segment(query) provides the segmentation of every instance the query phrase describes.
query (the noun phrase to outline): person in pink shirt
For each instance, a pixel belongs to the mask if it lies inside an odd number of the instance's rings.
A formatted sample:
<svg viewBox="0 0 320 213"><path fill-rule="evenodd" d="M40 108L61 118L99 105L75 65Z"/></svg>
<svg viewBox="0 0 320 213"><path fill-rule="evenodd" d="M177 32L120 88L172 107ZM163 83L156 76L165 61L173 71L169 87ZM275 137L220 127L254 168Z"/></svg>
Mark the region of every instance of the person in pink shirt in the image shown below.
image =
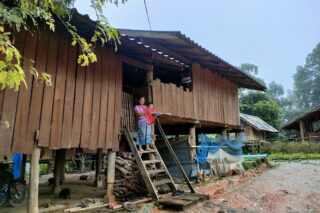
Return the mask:
<svg viewBox="0 0 320 213"><path fill-rule="evenodd" d="M136 145L137 145L140 152L142 152L144 151L142 147L145 146L147 151L149 151L151 150L149 145L151 144L151 125L148 125L147 118L146 114L148 113L148 108L145 104L145 99L144 97L140 97L138 100L138 105L135 106L135 113L137 117L137 136Z"/></svg>

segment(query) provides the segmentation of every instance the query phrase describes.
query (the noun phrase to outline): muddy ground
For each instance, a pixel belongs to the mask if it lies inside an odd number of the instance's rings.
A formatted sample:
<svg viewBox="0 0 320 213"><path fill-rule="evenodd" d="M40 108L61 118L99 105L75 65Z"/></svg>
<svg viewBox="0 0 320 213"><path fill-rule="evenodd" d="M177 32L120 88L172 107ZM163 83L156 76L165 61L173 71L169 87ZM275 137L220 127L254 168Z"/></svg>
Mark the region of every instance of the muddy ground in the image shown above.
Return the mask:
<svg viewBox="0 0 320 213"><path fill-rule="evenodd" d="M255 212L278 213L286 212L291 213L320 213L320 160L314 161L288 162L281 162L277 168L271 169L245 182L244 179L234 179L225 184L221 184L221 188L214 186L201 187L196 190L199 192L210 194L210 200L199 204L190 208L185 212L226 212L230 213L245 212Z"/></svg>

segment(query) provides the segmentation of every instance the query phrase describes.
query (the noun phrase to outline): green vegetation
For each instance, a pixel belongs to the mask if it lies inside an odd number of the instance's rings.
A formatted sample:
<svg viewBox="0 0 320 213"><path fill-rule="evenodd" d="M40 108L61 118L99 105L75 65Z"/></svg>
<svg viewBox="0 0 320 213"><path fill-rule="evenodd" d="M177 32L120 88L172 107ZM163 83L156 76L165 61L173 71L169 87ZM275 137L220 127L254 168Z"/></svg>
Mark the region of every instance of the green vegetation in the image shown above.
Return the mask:
<svg viewBox="0 0 320 213"><path fill-rule="evenodd" d="M269 134L268 137L273 139L295 136L295 131L284 131L280 129L280 126L286 123L301 114L320 104L320 43L318 43L311 53L306 58L305 64L302 66L298 66L296 72L293 77L294 81L293 89L289 90L285 93L282 85L272 81L267 85L262 78L257 77L259 71L257 66L249 63L241 64L238 68L245 73L249 75L263 85L267 86L266 92L260 92L241 89L240 92L240 110L241 112L257 116L261 118L276 128L281 131L277 134Z"/></svg>
<svg viewBox="0 0 320 213"><path fill-rule="evenodd" d="M26 61L23 63L29 63L30 70L24 70L26 66L22 66L22 62L23 58L20 52L16 47L11 32L24 30L29 31L34 28L44 25L51 31L55 31L57 23L61 23L64 26L71 37L70 45L78 45L80 52L78 56L78 63L82 66L87 66L91 63L96 62L97 58L94 52L95 45L104 45L108 40L112 40L116 47L120 43L118 33L108 22L107 18L103 13L103 7L109 1L117 4L119 0L92 0L88 1L88 5L95 10L96 16L96 24L95 28L91 33L90 38L85 38L82 32L78 32L78 29L72 23L72 18L75 11L72 10L75 0L4 0L0 2L0 83L1 89L10 88L17 91L20 88L20 84L23 84L27 87L25 79L26 72L29 72L37 80L41 80L45 81L47 85L51 85L51 75L44 73L38 73L34 65L34 61Z"/></svg>
<svg viewBox="0 0 320 213"><path fill-rule="evenodd" d="M243 162L244 169L248 170L249 169L259 168L260 167L264 165L268 168L270 168L274 167L274 166L269 159L270 158L256 158L254 159L245 159Z"/></svg>
<svg viewBox="0 0 320 213"><path fill-rule="evenodd" d="M318 142L286 142L274 141L276 142L269 143L265 143L265 144L261 146L261 151L259 152L263 153L268 154L268 158L272 159L273 160L292 160L313 159L320 159L320 143Z"/></svg>
<svg viewBox="0 0 320 213"><path fill-rule="evenodd" d="M279 153L275 153L268 156L268 157L273 160L295 160L312 159L320 159L320 153L297 153L287 154Z"/></svg>
<svg viewBox="0 0 320 213"><path fill-rule="evenodd" d="M310 153L308 154L320 153L320 143L314 142L310 143L308 142L284 142L274 141L276 142L269 143L265 143L261 148L261 153L271 154L276 153L290 154L299 153Z"/></svg>
<svg viewBox="0 0 320 213"><path fill-rule="evenodd" d="M265 93L264 92L250 91L241 95L240 100L240 112L245 113L250 115L254 115L259 117L271 125L276 128L280 128L280 122L281 112L280 108L276 102Z"/></svg>
<svg viewBox="0 0 320 213"><path fill-rule="evenodd" d="M49 173L48 168L48 164L43 163L41 164L40 165L40 175L45 175Z"/></svg>

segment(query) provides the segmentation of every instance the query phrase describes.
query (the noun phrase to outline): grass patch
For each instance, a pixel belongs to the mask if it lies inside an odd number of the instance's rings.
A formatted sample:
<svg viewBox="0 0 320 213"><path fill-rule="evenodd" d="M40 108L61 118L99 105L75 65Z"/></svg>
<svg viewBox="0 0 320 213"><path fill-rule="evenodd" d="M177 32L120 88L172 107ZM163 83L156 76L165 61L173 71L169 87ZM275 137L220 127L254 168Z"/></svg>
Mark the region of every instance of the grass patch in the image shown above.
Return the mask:
<svg viewBox="0 0 320 213"><path fill-rule="evenodd" d="M263 165L266 165L266 167L271 168L275 167L274 166L272 162L271 162L269 158L256 158L252 159L245 159L243 162L243 166L245 170L251 169L258 168Z"/></svg>
<svg viewBox="0 0 320 213"><path fill-rule="evenodd" d="M270 154L268 157L273 160L297 160L314 159L320 159L320 153L294 153L290 154L276 153L272 153L274 154Z"/></svg>
<svg viewBox="0 0 320 213"><path fill-rule="evenodd" d="M318 142L310 142L312 143L306 142L285 142L273 141L275 142L271 142L263 144L260 151L262 153L272 154L273 153L284 153L288 154L305 153L320 153L320 143Z"/></svg>

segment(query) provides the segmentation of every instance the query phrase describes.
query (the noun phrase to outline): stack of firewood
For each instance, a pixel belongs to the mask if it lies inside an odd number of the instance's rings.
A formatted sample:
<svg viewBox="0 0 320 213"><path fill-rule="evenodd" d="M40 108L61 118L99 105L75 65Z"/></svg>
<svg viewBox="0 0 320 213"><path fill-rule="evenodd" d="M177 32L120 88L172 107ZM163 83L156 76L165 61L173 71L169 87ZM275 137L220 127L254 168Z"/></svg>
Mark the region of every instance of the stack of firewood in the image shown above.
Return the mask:
<svg viewBox="0 0 320 213"><path fill-rule="evenodd" d="M131 200L138 197L147 195L147 191L145 185L135 161L133 155L130 153L124 153L116 157L115 174L114 194L118 200L122 201Z"/></svg>

